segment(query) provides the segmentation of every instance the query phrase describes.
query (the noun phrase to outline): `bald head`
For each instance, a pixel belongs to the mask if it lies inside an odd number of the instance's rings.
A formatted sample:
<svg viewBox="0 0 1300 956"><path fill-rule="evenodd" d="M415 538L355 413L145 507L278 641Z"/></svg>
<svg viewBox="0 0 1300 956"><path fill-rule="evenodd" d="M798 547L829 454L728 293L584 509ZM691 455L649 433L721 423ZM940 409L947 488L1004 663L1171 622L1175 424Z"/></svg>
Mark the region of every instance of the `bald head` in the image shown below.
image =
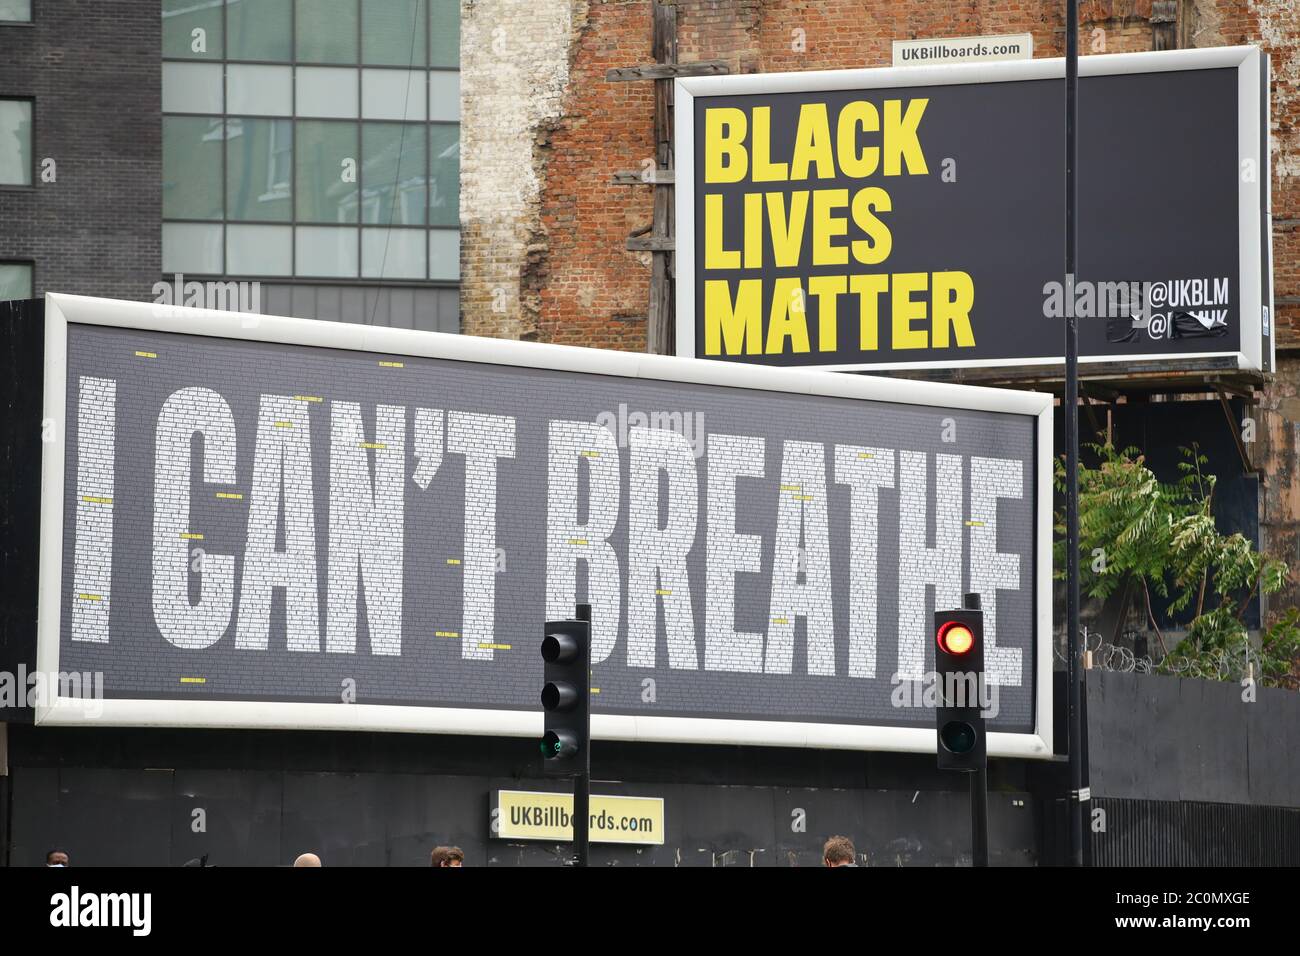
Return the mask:
<svg viewBox="0 0 1300 956"><path fill-rule="evenodd" d="M322 865L320 858L315 853L304 853L297 857L293 864L294 868L301 867L321 867Z"/></svg>

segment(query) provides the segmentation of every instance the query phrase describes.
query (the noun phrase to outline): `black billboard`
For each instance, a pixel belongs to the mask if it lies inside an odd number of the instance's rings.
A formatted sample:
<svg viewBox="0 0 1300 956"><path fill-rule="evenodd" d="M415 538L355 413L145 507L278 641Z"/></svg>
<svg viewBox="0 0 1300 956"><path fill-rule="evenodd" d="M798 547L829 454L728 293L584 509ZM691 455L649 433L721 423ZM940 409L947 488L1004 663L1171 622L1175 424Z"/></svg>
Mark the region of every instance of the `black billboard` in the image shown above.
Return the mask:
<svg viewBox="0 0 1300 956"><path fill-rule="evenodd" d="M1050 365L1061 361L1066 314L1078 315L1080 355L1085 362L1231 358L1239 368L1268 370L1272 363L1268 234L1267 59L1252 47L1084 57L1079 66L1079 273L1069 282L1063 274L1065 152L1062 60L697 78L678 81L678 354L729 361L842 369Z"/></svg>
<svg viewBox="0 0 1300 956"><path fill-rule="evenodd" d="M50 295L46 309L45 419L57 424L42 453L40 671L94 676L95 695L56 694L37 708L37 722L330 727L528 734L540 729L541 622L571 616L576 602L593 604L593 732L604 737L932 750L930 612L979 590L989 615L994 750L1045 755L1047 674L1050 398L1034 394L851 378L337 324Z"/></svg>

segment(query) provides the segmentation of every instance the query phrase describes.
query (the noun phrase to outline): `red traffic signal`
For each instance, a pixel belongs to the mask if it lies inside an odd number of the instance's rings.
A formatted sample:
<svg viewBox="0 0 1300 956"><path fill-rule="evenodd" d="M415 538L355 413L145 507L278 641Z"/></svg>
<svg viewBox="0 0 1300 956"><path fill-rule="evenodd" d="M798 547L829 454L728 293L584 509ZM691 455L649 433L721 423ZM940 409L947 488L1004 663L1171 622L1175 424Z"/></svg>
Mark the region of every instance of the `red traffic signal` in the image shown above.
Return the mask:
<svg viewBox="0 0 1300 956"><path fill-rule="evenodd" d="M975 636L971 628L962 621L950 620L942 624L937 631L937 643L940 649L950 655L959 656L969 653L975 647Z"/></svg>

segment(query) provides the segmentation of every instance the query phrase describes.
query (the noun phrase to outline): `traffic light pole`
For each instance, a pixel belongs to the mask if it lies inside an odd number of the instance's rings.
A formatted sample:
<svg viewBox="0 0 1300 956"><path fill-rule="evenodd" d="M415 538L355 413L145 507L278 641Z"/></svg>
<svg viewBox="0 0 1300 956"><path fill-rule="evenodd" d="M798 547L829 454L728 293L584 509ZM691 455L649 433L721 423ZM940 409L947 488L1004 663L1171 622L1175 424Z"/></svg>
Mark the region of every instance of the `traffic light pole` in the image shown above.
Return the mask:
<svg viewBox="0 0 1300 956"><path fill-rule="evenodd" d="M982 768L968 774L970 790L972 837L972 867L988 867L987 796L987 768Z"/></svg>
<svg viewBox="0 0 1300 956"><path fill-rule="evenodd" d="M587 867L589 862L590 778L590 710L588 705L586 744L581 755L581 767L574 779L573 819L574 839L574 866ZM584 603L576 605L576 619L585 622L588 627L588 637L587 646L589 655L590 639L591 605ZM590 667L590 659L588 655L586 666ZM585 681L583 686L589 686L589 681Z"/></svg>
<svg viewBox="0 0 1300 956"><path fill-rule="evenodd" d="M969 780L971 815L972 867L988 867L987 786L987 762L982 762L978 769L967 774ZM979 593L966 593L963 599L963 607L967 610L981 610L982 602ZM977 678L981 686L986 679L982 670ZM979 689L982 693L982 685Z"/></svg>

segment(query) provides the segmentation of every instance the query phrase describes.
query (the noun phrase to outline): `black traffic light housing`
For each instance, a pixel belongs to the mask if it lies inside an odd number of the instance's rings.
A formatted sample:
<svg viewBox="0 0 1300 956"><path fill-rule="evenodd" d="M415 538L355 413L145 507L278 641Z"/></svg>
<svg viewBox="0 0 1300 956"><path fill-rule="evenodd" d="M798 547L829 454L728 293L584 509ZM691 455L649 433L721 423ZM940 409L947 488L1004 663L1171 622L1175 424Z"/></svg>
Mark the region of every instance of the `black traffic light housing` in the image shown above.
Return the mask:
<svg viewBox="0 0 1300 956"><path fill-rule="evenodd" d="M980 702L985 699L984 684L984 620L978 594L967 594L962 609L934 613L935 667L939 705L936 710L937 764L939 769L972 772L983 770L987 765L985 723Z"/></svg>
<svg viewBox="0 0 1300 956"><path fill-rule="evenodd" d="M544 686L540 695L544 711L544 734L541 744L545 773L555 776L571 776L583 773L589 768L590 718L590 669L589 665L590 625L587 620L546 621L541 651L544 662Z"/></svg>

